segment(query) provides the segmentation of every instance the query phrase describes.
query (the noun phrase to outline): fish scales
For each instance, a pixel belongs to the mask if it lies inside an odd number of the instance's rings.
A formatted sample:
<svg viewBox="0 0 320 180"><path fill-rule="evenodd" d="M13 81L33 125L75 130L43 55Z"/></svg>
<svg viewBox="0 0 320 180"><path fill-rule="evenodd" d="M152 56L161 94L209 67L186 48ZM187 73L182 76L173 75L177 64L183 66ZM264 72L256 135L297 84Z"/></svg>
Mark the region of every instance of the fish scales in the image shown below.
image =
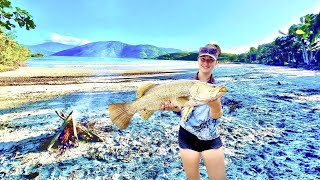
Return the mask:
<svg viewBox="0 0 320 180"><path fill-rule="evenodd" d="M156 110L160 109L161 106L164 102L169 101L173 102L175 105L179 106L183 106L183 104L179 104L176 100L177 97L183 97L190 96L189 88L196 82L187 81L185 82L179 82L167 84L164 84L158 85L150 89L145 93L143 97L138 99L134 102L130 104L131 107L137 109Z"/></svg>

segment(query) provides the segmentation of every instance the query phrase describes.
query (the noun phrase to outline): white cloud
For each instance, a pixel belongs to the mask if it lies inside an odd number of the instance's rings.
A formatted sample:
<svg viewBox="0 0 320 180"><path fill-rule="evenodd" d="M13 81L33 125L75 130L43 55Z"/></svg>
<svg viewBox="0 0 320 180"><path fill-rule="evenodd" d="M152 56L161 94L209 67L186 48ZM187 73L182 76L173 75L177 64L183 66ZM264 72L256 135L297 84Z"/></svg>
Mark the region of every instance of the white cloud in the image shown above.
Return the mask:
<svg viewBox="0 0 320 180"><path fill-rule="evenodd" d="M214 40L210 41L210 44L218 44L218 41Z"/></svg>
<svg viewBox="0 0 320 180"><path fill-rule="evenodd" d="M82 45L90 43L90 41L88 40L78 38L74 37L61 35L56 33L52 33L51 36L51 40L52 42L56 42L64 44L73 45Z"/></svg>

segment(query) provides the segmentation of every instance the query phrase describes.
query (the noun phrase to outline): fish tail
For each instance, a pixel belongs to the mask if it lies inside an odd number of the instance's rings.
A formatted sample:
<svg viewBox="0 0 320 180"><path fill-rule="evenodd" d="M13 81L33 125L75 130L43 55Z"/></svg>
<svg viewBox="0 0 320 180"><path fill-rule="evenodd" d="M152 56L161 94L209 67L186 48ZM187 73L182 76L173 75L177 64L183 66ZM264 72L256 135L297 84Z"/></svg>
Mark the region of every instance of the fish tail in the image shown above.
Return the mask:
<svg viewBox="0 0 320 180"><path fill-rule="evenodd" d="M130 121L133 116L135 112L129 110L128 108L128 104L126 103L119 103L115 104L110 104L108 107L110 115L111 121L115 124L122 129L128 128L127 127L130 123Z"/></svg>

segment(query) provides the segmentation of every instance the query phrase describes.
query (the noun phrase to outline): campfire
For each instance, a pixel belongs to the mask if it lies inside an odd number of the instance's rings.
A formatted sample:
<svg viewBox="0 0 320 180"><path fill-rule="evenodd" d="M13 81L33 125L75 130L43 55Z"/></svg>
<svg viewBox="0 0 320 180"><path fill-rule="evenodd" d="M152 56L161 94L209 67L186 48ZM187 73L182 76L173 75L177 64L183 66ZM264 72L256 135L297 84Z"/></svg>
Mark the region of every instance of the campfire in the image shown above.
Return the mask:
<svg viewBox="0 0 320 180"><path fill-rule="evenodd" d="M54 149L57 149L62 151L68 148L74 147L78 146L78 142L80 141L91 142L102 142L103 140L97 135L93 132L93 128L88 125L83 124L81 123L77 123L72 117L72 115L73 111L69 112L71 113L67 115L65 113L61 112L55 111L60 118L64 120L64 122L57 133L50 142L50 143L47 149L49 151L54 151Z"/></svg>

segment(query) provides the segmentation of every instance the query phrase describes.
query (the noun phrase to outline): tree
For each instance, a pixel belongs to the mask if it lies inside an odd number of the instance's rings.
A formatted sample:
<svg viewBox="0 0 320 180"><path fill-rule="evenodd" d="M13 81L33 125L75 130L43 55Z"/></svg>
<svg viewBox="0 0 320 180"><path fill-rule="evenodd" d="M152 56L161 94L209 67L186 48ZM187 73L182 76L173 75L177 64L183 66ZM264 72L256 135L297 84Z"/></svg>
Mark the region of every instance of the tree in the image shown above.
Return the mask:
<svg viewBox="0 0 320 180"><path fill-rule="evenodd" d="M22 9L18 7L15 7L15 11L11 12L7 9L13 9L9 0L0 0L0 27L3 27L8 30L12 30L11 29L16 27L17 26L13 23L16 22L21 28L24 27L28 30L33 29L36 27L31 15L25 10Z"/></svg>
<svg viewBox="0 0 320 180"><path fill-rule="evenodd" d="M246 57L245 53L241 53L243 54L239 54L237 59L238 59L239 62L245 62L246 58Z"/></svg>
<svg viewBox="0 0 320 180"><path fill-rule="evenodd" d="M250 57L250 62L252 62L256 61L257 51L257 49L253 47L251 47L249 51Z"/></svg>
<svg viewBox="0 0 320 180"><path fill-rule="evenodd" d="M300 45L295 41L295 37L292 35L283 35L285 36L278 37L276 38L275 43L276 46L279 51L280 55L281 62L279 62L283 65L285 62L290 63L295 63L295 66L297 66L299 62L299 59L296 58L299 53L299 49Z"/></svg>
<svg viewBox="0 0 320 180"><path fill-rule="evenodd" d="M320 13L315 15L313 14L309 14L299 19L301 23L296 25L297 24L293 25L289 28L289 35L291 35L295 36L295 41L299 42L301 44L302 50L302 55L305 63L309 65L310 65L312 61L316 62L316 61L315 57L319 50L320 25Z"/></svg>
<svg viewBox="0 0 320 180"><path fill-rule="evenodd" d="M275 46L274 42L270 43L269 43L261 45L258 46L257 55L258 53L257 59L259 63L271 65L277 64L277 63L279 60L277 49Z"/></svg>

